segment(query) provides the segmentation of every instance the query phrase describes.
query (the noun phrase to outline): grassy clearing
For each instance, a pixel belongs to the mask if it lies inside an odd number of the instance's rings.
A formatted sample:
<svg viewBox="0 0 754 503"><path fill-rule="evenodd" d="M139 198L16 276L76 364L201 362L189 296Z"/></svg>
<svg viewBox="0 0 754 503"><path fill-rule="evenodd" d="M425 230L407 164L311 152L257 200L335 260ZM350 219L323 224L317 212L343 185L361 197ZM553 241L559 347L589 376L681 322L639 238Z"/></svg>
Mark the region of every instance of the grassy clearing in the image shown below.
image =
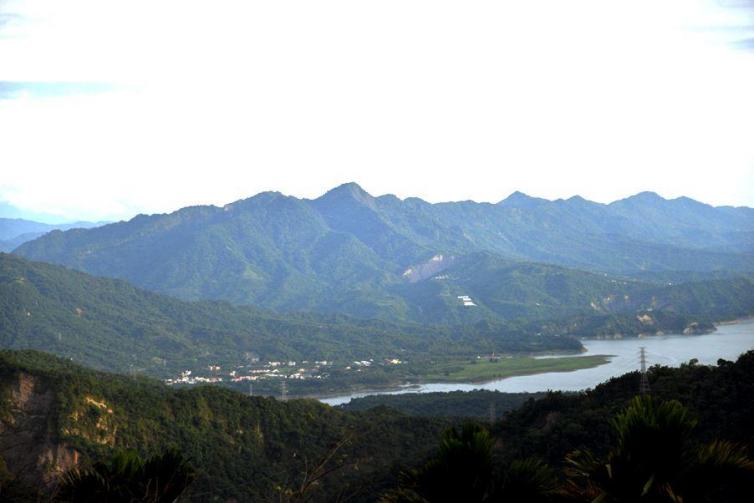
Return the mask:
<svg viewBox="0 0 754 503"><path fill-rule="evenodd" d="M425 377L427 381L462 382L466 381L477 382L509 377L550 372L565 372L594 367L608 363L609 357L605 355L537 359L530 357L518 357L502 358L498 361L490 361L485 359L448 363L432 368Z"/></svg>

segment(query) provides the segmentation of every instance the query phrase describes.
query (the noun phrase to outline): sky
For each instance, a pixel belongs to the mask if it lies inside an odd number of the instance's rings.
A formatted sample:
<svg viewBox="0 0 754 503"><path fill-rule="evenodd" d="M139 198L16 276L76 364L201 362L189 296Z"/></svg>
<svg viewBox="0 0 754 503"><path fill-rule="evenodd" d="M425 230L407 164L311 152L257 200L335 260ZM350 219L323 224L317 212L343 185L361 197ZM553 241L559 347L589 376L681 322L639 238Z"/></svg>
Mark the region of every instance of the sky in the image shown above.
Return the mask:
<svg viewBox="0 0 754 503"><path fill-rule="evenodd" d="M0 0L0 200L23 209L73 220L111 220L198 204L223 204L270 189L301 197L315 197L341 183L354 180L371 193L421 197L429 201L472 200L497 202L515 190L550 199L578 195L605 203L648 189L667 197L687 196L715 205L754 205L754 0L542 0L538 1L348 0L215 1Z"/></svg>

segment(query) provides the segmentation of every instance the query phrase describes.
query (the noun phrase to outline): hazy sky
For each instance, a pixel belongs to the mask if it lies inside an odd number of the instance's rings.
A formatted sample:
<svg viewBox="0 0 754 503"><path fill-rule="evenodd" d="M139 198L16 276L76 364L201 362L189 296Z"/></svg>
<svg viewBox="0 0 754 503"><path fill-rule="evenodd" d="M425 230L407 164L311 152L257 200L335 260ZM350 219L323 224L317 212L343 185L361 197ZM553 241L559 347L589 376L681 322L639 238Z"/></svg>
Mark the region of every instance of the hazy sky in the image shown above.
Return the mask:
<svg viewBox="0 0 754 503"><path fill-rule="evenodd" d="M20 207L85 219L118 218L201 203L223 204L267 189L310 198L337 184L353 180L374 194L416 195L432 201L470 199L496 202L515 190L553 199L578 194L603 203L646 189L668 197L687 195L712 204L754 205L754 3L746 0L442 1L387 0L221 1L0 0L0 198Z"/></svg>

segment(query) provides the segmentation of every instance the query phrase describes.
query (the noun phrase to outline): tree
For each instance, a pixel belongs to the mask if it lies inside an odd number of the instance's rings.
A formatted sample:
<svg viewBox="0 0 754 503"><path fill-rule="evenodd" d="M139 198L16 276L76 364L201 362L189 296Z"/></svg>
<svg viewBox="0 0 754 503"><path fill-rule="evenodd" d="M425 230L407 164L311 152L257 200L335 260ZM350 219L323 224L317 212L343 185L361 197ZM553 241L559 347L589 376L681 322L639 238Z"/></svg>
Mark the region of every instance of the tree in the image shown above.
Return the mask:
<svg viewBox="0 0 754 503"><path fill-rule="evenodd" d="M493 455L494 440L488 431L477 424L469 423L459 429L452 428L443 433L437 454L398 489L383 497L384 502L418 503L423 502L441 503L446 502L518 502L543 503L549 501L557 486L557 481L551 469L541 461L533 459L518 460L498 471L494 470Z"/></svg>
<svg viewBox="0 0 754 503"><path fill-rule="evenodd" d="M553 500L554 496L558 493L558 481L553 469L540 460L533 458L528 458L520 460L515 460L500 474L496 478L495 488L489 500L495 502L509 502L546 503Z"/></svg>
<svg viewBox="0 0 754 503"><path fill-rule="evenodd" d="M738 501L733 495L751 494L748 480L754 473L754 464L747 456L742 447L726 442L715 442L699 448L692 445L690 435L696 424L688 410L676 401L657 402L651 396L636 396L627 408L613 419L612 425L616 438L616 444L603 460L588 451L573 451L567 458L571 492L596 503L654 502L682 503Z"/></svg>
<svg viewBox="0 0 754 503"><path fill-rule="evenodd" d="M121 451L114 454L109 460L96 463L88 469L73 469L64 476L56 497L57 501L72 502L130 503L134 502L159 503L175 502L180 498L196 476L195 471L178 452L172 450L144 460L135 451Z"/></svg>

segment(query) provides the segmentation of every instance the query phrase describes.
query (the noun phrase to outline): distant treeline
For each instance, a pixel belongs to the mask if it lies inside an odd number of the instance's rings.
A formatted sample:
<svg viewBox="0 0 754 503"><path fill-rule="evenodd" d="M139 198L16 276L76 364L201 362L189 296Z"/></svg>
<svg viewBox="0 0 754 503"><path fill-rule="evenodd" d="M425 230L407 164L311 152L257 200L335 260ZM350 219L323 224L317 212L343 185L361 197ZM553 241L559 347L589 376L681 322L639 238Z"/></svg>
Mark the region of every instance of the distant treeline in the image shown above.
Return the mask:
<svg viewBox="0 0 754 503"><path fill-rule="evenodd" d="M506 412L517 408L529 400L534 400L543 397L546 393L504 393L496 391L482 390L465 391L372 395L353 399L339 408L348 411L363 411L379 407L388 407L409 415L429 417L453 417L457 418L470 417L485 419L489 419L491 414L497 419L504 416Z"/></svg>

